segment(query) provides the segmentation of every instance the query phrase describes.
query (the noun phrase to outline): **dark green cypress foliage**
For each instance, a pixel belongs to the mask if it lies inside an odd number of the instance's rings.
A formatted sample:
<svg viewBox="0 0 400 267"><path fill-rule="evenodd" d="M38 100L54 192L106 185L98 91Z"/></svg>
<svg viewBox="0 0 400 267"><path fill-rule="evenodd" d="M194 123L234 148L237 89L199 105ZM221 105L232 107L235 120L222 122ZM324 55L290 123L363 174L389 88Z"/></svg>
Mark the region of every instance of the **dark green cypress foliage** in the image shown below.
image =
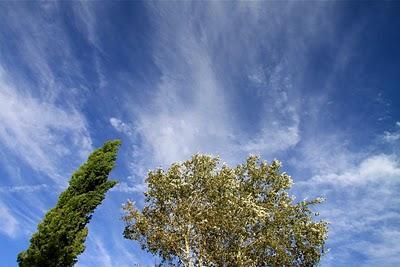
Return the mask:
<svg viewBox="0 0 400 267"><path fill-rule="evenodd" d="M55 207L48 211L43 220L38 226L38 231L32 235L30 247L27 250L20 253L17 260L20 266L39 267L48 267L55 266L60 267L73 266L77 260L77 256L83 252L85 248L84 244L88 231L86 226L89 222L94 211L104 198L107 191L115 185L117 181L111 181L107 180L109 174L115 165L118 149L121 143L119 140L113 140L105 143L102 148L95 150L89 157L86 163L81 166L72 176L67 189L59 195L59 200Z"/></svg>

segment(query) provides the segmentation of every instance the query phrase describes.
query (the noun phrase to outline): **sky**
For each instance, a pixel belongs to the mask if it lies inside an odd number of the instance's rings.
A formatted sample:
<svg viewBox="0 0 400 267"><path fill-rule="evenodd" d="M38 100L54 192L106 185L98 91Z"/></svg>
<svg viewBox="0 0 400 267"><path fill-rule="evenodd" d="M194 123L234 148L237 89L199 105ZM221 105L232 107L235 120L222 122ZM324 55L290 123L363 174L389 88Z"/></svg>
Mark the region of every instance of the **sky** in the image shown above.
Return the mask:
<svg viewBox="0 0 400 267"><path fill-rule="evenodd" d="M294 183L292 191L297 201L323 196L327 201L318 208L322 218L329 221L328 253L322 258L320 266L400 266L400 111L400 4L396 2L321 1L179 2L166 1L154 2L91 2L2 1L0 7L0 266L16 266L17 254L28 247L30 237L48 209L55 205L59 193L67 187L70 176L86 159L91 151L111 139L123 140L116 167L110 176L120 183L108 193L102 205L97 208L89 225L89 232L84 253L79 256L77 266L152 266L158 259L140 249L136 242L123 239L122 204L130 198L143 206L146 171L160 167L167 168L171 163L186 160L196 152L219 155L222 161L232 166L244 161L248 154L257 154L269 162L276 158L283 162L283 170L292 176Z"/></svg>

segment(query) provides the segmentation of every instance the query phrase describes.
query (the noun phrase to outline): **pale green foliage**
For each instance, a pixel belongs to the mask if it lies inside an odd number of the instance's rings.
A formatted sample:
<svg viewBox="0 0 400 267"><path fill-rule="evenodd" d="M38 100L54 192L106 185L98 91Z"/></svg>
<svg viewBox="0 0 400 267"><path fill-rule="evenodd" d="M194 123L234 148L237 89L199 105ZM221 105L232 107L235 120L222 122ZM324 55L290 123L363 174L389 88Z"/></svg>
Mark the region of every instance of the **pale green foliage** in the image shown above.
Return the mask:
<svg viewBox="0 0 400 267"><path fill-rule="evenodd" d="M321 199L296 203L287 191L292 185L292 178L285 173L280 172L280 162L275 160L270 165L255 156L250 156L244 164L231 168L225 165L219 166L219 159L206 155L194 155L191 159L181 164L173 164L167 172L160 169L150 171L147 178L148 190L145 194L145 205L141 213L130 200L124 206L126 227L124 233L125 238L139 241L143 248L161 257L166 264L181 266L313 266L318 262L323 252L324 243L327 237L327 223L323 221L314 221L315 214L310 209L310 205L321 203Z"/></svg>

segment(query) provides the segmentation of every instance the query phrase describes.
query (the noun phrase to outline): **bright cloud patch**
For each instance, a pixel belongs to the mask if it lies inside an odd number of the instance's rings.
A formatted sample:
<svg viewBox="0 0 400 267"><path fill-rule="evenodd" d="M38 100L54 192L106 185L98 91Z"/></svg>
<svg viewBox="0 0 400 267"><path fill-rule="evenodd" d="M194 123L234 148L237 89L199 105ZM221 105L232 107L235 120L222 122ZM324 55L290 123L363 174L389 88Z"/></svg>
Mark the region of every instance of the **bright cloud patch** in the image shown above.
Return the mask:
<svg viewBox="0 0 400 267"><path fill-rule="evenodd" d="M385 155L385 154L371 156L365 159L358 165L349 170L345 171L341 173L333 173L322 175L317 175L312 178L311 183L331 183L340 186L358 185L363 184L370 182L383 181L390 181L393 179L398 179L400 182L400 167L399 163L394 156Z"/></svg>
<svg viewBox="0 0 400 267"><path fill-rule="evenodd" d="M399 142L400 140L400 122L396 122L396 128L395 130L391 132L389 131L385 131L382 138L385 142L392 143Z"/></svg>
<svg viewBox="0 0 400 267"><path fill-rule="evenodd" d="M111 125L118 131L124 133L129 136L132 135L134 130L133 127L132 127L127 124L123 122L119 119L113 117L109 119Z"/></svg>

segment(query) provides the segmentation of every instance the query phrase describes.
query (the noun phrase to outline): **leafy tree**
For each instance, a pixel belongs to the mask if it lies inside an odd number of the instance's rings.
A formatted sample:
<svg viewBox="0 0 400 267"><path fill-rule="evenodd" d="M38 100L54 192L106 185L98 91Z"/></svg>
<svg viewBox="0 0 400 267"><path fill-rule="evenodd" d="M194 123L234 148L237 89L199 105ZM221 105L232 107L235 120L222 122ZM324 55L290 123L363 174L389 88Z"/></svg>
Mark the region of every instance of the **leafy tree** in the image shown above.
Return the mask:
<svg viewBox="0 0 400 267"><path fill-rule="evenodd" d="M121 143L119 140L113 140L105 143L103 147L94 151L89 157L86 163L81 166L72 176L69 182L69 186L59 197L58 202L55 207L48 211L44 219L38 226L38 230L33 235L30 241L30 246L26 251L22 252L18 255L18 260L19 266L39 267L64 266L73 266L77 260L77 256L83 252L85 248L84 244L88 231L86 224L88 224L95 209L103 200L107 191L115 185L117 181L111 181L107 180L110 172L115 165L118 149Z"/></svg>
<svg viewBox="0 0 400 267"><path fill-rule="evenodd" d="M189 267L194 266L312 266L318 263L323 253L324 243L327 237L327 222L314 220L317 213L312 212L310 206L321 203L322 199L294 203L294 199L287 192L291 187L292 181L290 176L280 171L281 163L276 160L269 164L255 156L248 157L246 162L233 168L224 165L220 167L218 158L198 154L182 164L175 163L166 171L159 169L149 172L147 178L148 190L145 194L145 205L141 212L136 208L134 202L128 201L124 206L125 213L123 218L126 224L124 232L125 238L139 241L143 249L160 256L164 264Z"/></svg>

